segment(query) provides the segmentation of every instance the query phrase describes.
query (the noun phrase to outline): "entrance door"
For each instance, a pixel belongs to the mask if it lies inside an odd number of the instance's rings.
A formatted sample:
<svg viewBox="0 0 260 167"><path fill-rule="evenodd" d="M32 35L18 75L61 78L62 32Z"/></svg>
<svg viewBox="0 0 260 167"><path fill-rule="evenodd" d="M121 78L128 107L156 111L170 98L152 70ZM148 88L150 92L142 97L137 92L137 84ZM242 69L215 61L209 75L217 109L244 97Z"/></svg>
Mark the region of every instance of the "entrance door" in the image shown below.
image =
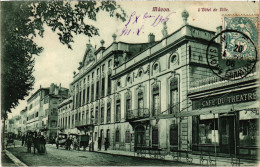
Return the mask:
<svg viewBox="0 0 260 167"><path fill-rule="evenodd" d="M145 128L143 126L139 126L135 128L135 146L138 147L144 147L145 145Z"/></svg>
<svg viewBox="0 0 260 167"><path fill-rule="evenodd" d="M220 146L221 150L219 150L223 153L234 154L235 152L235 131L236 133L235 126L235 117L234 115L231 115L227 116L221 116L220 119Z"/></svg>

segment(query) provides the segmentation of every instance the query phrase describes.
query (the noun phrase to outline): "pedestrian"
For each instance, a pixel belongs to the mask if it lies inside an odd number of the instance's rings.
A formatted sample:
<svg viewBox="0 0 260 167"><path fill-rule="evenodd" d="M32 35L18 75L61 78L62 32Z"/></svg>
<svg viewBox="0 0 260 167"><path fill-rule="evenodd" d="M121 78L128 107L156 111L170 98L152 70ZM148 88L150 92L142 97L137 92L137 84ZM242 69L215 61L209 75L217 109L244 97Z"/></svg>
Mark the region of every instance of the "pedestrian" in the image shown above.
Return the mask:
<svg viewBox="0 0 260 167"><path fill-rule="evenodd" d="M36 132L33 137L33 141L34 153L34 155L36 150L38 151L36 152L40 152L38 150L38 144L39 140L38 142L38 136Z"/></svg>
<svg viewBox="0 0 260 167"><path fill-rule="evenodd" d="M33 141L32 140L32 136L33 135L29 134L27 140L27 152L30 153L31 151L31 146Z"/></svg>
<svg viewBox="0 0 260 167"><path fill-rule="evenodd" d="M104 147L105 145L105 150L106 152L109 145L109 143L108 138L105 138Z"/></svg>
<svg viewBox="0 0 260 167"><path fill-rule="evenodd" d="M98 149L101 150L102 138L100 136L98 139Z"/></svg>
<svg viewBox="0 0 260 167"><path fill-rule="evenodd" d="M58 135L55 140L57 150L59 147L59 140Z"/></svg>
<svg viewBox="0 0 260 167"><path fill-rule="evenodd" d="M22 147L24 144L25 138L25 134L23 134L22 137Z"/></svg>
<svg viewBox="0 0 260 167"><path fill-rule="evenodd" d="M68 137L66 142L67 146L67 150L70 150L71 148L72 141L71 137Z"/></svg>

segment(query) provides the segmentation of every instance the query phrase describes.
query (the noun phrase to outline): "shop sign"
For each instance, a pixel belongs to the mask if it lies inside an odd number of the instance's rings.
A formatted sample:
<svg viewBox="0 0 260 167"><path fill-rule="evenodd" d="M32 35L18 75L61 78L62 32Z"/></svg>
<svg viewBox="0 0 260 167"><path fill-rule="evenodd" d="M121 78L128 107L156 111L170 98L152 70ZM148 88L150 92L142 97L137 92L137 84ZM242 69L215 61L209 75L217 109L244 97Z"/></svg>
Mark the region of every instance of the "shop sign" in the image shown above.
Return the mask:
<svg viewBox="0 0 260 167"><path fill-rule="evenodd" d="M251 101L255 101L258 99L257 95L256 90L248 90L250 91L238 92L234 92L224 95L220 95L211 97L207 97L202 99L193 101L193 103L192 108L195 109L207 108L208 107L218 106L230 104L241 103Z"/></svg>

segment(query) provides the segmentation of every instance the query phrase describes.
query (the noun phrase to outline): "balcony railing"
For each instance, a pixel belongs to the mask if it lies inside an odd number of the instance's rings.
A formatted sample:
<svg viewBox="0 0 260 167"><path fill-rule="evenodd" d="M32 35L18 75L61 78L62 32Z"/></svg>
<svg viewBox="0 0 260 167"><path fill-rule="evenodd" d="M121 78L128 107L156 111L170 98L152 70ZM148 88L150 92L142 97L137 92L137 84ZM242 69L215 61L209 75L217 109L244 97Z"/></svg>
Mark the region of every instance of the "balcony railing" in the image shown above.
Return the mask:
<svg viewBox="0 0 260 167"><path fill-rule="evenodd" d="M139 108L141 109L137 109L131 110L128 112L127 113L126 119L128 120L139 119L146 118L150 117L150 113L148 108Z"/></svg>

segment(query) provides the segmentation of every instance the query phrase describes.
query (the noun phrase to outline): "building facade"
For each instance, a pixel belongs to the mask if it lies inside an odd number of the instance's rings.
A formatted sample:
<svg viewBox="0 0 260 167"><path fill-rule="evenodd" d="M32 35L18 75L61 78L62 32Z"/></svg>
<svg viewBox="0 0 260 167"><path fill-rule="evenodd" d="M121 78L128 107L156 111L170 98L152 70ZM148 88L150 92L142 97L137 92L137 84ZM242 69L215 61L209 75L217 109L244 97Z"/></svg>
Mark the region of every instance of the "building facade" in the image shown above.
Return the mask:
<svg viewBox="0 0 260 167"><path fill-rule="evenodd" d="M156 42L154 34L149 34L147 43L134 44L122 42L116 42L116 35L113 35L114 41L108 48L103 47L104 41L101 41L101 47L96 50L91 44L87 44L87 48L82 61L78 69L79 73L74 73L74 79L71 85L71 98L60 105L59 127L67 129L77 129L76 133L82 133L91 132L96 148L98 139L100 136L103 144L106 137L110 141L109 149L130 151L134 151L134 147L158 147L170 151L174 149L199 151L205 150L222 153L235 153L230 150L236 148L239 153L254 153L255 148L243 148L242 144L249 133L243 131L243 127L249 131L250 127L258 125L258 114L254 115L258 108L257 98L255 92L257 91L256 80L257 74L254 72L243 79L236 82L224 82L216 77L212 79L213 73L207 64L206 51L209 41L222 30L219 26L215 32L192 26L187 23L188 13L182 12L183 26L173 33L168 35L166 26L163 30L164 38ZM221 102L216 108L209 99L218 99L223 96L231 102ZM219 38L210 46L211 54L218 54ZM246 92L250 90L250 94L242 96L247 96L247 100L232 100L241 94L240 89ZM258 133L250 136L254 141L260 135ZM234 141L238 142L230 148L226 148ZM226 95L225 91L234 92L233 95ZM231 134L233 127L236 133ZM244 116L253 113L250 117ZM231 112L232 118L227 114ZM240 84L241 88L235 86ZM221 127L225 121L225 126Z"/></svg>
<svg viewBox="0 0 260 167"><path fill-rule="evenodd" d="M26 130L29 131L34 131L43 132L47 139L50 140L55 138L57 134L58 112L58 106L64 99L68 98L68 89L60 86L58 86L52 83L49 88L41 88L39 89L28 99L27 104L27 110L28 108L27 117L27 126Z"/></svg>

